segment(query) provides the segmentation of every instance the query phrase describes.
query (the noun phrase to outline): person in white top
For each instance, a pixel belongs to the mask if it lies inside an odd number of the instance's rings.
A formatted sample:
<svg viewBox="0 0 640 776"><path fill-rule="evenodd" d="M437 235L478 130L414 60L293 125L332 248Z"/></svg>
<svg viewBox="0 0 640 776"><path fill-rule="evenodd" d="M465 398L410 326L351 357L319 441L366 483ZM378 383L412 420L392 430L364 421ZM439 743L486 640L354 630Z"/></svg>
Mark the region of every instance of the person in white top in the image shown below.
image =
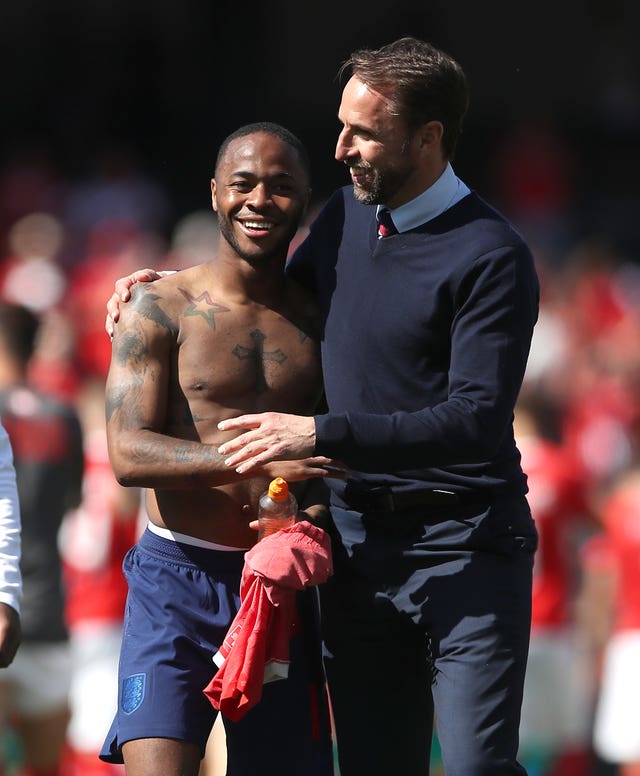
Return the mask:
<svg viewBox="0 0 640 776"><path fill-rule="evenodd" d="M6 431L0 423L0 668L6 667L12 663L21 640L20 614L20 602L22 594L22 579L19 565L20 557L20 515L12 448Z"/></svg>

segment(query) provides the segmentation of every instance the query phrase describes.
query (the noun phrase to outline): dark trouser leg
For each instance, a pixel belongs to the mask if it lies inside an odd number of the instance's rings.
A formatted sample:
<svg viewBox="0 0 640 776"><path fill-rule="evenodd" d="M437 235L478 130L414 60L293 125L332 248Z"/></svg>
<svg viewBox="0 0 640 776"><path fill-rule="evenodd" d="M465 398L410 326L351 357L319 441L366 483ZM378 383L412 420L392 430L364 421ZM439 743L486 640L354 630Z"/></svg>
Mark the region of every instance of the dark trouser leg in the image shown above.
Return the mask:
<svg viewBox="0 0 640 776"><path fill-rule="evenodd" d="M334 547L334 576L321 589L325 663L335 719L342 776L374 776L396 772L408 776L427 776L431 730L431 682L446 776L522 776L524 771L517 761L518 731L531 616L531 579L536 533L525 503L517 500L489 513L466 510L451 518L434 515L401 515L373 520L334 508L333 515L342 537Z"/></svg>
<svg viewBox="0 0 640 776"><path fill-rule="evenodd" d="M357 605L353 608L345 605L344 588L334 588L331 582L322 589L322 606L325 641L325 667L336 728L339 763L341 776L388 776L391 772L408 776L424 776L428 775L433 717L430 683L430 669L426 656L425 637L420 631L398 615L388 602L378 601L371 609Z"/></svg>
<svg viewBox="0 0 640 776"><path fill-rule="evenodd" d="M502 556L497 554L477 553L459 574L448 578L441 590L444 600L463 602L456 606L441 610L432 636L436 671L433 690L437 715L437 727L447 776L520 776L526 772L517 762L518 731L529 636L531 555Z"/></svg>

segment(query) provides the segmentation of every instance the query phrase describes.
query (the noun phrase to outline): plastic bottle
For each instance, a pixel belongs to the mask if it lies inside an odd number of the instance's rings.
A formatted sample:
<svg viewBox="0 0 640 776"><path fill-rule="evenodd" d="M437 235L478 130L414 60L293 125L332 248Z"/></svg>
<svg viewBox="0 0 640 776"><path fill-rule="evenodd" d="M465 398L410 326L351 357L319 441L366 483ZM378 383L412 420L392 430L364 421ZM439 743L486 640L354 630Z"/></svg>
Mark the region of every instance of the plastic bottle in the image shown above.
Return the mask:
<svg viewBox="0 0 640 776"><path fill-rule="evenodd" d="M291 526L295 523L297 511L297 502L294 496L289 491L288 483L280 476L270 482L268 490L260 497L258 515L259 524L258 535L259 540L283 528Z"/></svg>

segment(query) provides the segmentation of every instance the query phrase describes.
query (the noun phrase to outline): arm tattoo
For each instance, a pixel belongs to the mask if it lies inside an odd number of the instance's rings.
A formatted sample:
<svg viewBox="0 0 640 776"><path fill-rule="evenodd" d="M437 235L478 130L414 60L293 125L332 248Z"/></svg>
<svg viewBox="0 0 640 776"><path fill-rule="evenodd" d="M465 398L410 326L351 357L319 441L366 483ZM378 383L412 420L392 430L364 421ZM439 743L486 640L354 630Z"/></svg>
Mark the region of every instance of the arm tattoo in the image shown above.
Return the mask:
<svg viewBox="0 0 640 776"><path fill-rule="evenodd" d="M105 403L106 419L107 423L112 419L113 414L121 408L123 399L123 393L121 390L117 395L106 392Z"/></svg>
<svg viewBox="0 0 640 776"><path fill-rule="evenodd" d="M222 464L225 458L219 454L214 446L203 446L196 442L197 450L192 443L175 444L173 451L173 457L176 464L192 463L196 462ZM146 464L158 460L165 460L166 454L164 446L151 441L137 442L131 451L133 459L137 462Z"/></svg>
<svg viewBox="0 0 640 776"><path fill-rule="evenodd" d="M141 288L139 290L137 285L132 287L132 301L135 301L135 311L141 316L151 321L173 333L177 333L177 327L170 317L165 313L156 302L163 297L145 290L145 284L140 284Z"/></svg>
<svg viewBox="0 0 640 776"><path fill-rule="evenodd" d="M105 406L107 423L115 413L121 413L121 419L123 426L136 425L139 419L135 410L139 403L141 392L142 380L134 376L130 382L124 383L120 382L117 388L107 392L105 396Z"/></svg>
<svg viewBox="0 0 640 776"><path fill-rule="evenodd" d="M148 355L148 349L144 342L140 333L132 332L125 332L114 347L114 354L119 364L124 367L128 362L132 362L137 365L143 365L145 357Z"/></svg>

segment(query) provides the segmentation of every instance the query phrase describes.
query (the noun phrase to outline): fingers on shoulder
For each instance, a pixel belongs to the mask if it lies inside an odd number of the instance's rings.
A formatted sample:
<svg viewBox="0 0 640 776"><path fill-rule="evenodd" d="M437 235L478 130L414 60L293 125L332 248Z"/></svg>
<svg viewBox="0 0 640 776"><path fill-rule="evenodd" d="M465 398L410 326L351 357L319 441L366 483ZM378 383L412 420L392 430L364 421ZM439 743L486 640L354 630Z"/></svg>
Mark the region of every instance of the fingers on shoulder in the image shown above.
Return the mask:
<svg viewBox="0 0 640 776"><path fill-rule="evenodd" d="M173 334L177 333L177 316L172 306L172 301L175 308L175 296L165 286L162 293L158 293L158 288L149 283L136 284L130 301L121 304L121 320L138 319L141 325L156 327L161 330Z"/></svg>

